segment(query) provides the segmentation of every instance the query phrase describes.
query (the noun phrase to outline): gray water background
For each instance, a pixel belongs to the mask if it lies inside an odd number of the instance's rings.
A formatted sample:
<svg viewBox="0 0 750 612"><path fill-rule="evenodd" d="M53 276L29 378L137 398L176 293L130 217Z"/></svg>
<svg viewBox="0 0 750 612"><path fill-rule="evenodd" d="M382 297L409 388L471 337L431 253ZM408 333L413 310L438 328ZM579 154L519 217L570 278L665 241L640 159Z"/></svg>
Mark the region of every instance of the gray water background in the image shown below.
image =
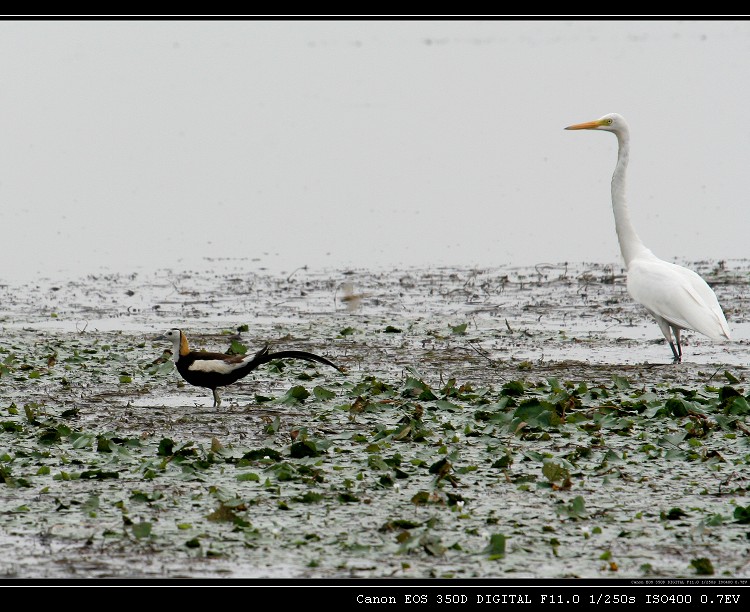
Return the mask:
<svg viewBox="0 0 750 612"><path fill-rule="evenodd" d="M447 265L493 267L569 261L620 262L610 204L609 183L616 156L616 140L611 134L564 131L567 125L619 111L631 123L632 147L628 192L632 218L644 242L661 258L679 262L743 259L747 254L750 124L745 119L750 87L750 22L739 20L488 20L275 21L271 20L95 21L91 20L0 21L0 243L2 247L0 282L165 268L215 267L225 260L246 268L288 272L301 266L341 269Z"/></svg>

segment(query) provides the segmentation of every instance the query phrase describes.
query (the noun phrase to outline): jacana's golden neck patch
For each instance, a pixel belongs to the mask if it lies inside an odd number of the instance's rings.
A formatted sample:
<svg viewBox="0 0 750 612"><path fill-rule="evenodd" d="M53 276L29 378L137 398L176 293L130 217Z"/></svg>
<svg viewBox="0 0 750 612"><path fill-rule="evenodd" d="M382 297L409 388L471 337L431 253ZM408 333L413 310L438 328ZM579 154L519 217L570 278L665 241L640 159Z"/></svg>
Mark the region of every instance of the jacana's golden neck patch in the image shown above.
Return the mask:
<svg viewBox="0 0 750 612"><path fill-rule="evenodd" d="M188 354L190 351L188 341L184 333L180 332L180 341L179 354L183 356Z"/></svg>

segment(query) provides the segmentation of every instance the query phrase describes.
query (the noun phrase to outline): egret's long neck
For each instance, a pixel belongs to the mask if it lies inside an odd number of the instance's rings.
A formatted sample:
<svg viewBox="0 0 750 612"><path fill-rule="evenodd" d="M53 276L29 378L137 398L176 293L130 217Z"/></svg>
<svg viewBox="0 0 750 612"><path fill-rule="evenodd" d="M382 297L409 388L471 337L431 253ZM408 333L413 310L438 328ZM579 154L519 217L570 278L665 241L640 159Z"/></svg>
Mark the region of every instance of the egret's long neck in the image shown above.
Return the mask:
<svg viewBox="0 0 750 612"><path fill-rule="evenodd" d="M642 242L636 232L630 219L625 197L625 186L626 172L629 160L629 133L625 131L616 133L618 141L618 157L616 166L612 177L611 188L612 203L616 230L621 251L626 267L628 267L633 259L639 256L644 257L653 257L652 253Z"/></svg>

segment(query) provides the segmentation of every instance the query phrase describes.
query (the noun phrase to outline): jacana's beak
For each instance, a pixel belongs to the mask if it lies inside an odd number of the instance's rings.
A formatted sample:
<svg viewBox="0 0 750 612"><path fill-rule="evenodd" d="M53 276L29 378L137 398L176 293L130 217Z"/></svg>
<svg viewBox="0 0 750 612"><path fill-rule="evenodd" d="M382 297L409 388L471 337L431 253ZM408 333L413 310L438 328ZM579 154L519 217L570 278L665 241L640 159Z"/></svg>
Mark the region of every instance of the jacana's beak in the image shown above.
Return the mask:
<svg viewBox="0 0 750 612"><path fill-rule="evenodd" d="M603 122L599 120L594 120L596 121L591 121L572 125L563 129L569 130L592 129L596 129L601 126Z"/></svg>

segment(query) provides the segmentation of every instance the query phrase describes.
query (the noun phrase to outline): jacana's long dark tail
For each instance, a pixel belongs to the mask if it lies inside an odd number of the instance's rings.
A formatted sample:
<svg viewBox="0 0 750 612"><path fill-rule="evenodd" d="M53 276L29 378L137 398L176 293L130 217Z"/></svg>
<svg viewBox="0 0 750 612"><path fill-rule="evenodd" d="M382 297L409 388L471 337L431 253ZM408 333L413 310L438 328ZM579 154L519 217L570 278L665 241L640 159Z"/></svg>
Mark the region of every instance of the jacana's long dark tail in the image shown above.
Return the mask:
<svg viewBox="0 0 750 612"><path fill-rule="evenodd" d="M260 359L262 363L264 363L275 359L292 358L321 363L332 367L338 371L343 373L345 370L332 362L326 358L310 352L295 350L285 350L271 353L269 352L261 352L256 355L255 359Z"/></svg>

